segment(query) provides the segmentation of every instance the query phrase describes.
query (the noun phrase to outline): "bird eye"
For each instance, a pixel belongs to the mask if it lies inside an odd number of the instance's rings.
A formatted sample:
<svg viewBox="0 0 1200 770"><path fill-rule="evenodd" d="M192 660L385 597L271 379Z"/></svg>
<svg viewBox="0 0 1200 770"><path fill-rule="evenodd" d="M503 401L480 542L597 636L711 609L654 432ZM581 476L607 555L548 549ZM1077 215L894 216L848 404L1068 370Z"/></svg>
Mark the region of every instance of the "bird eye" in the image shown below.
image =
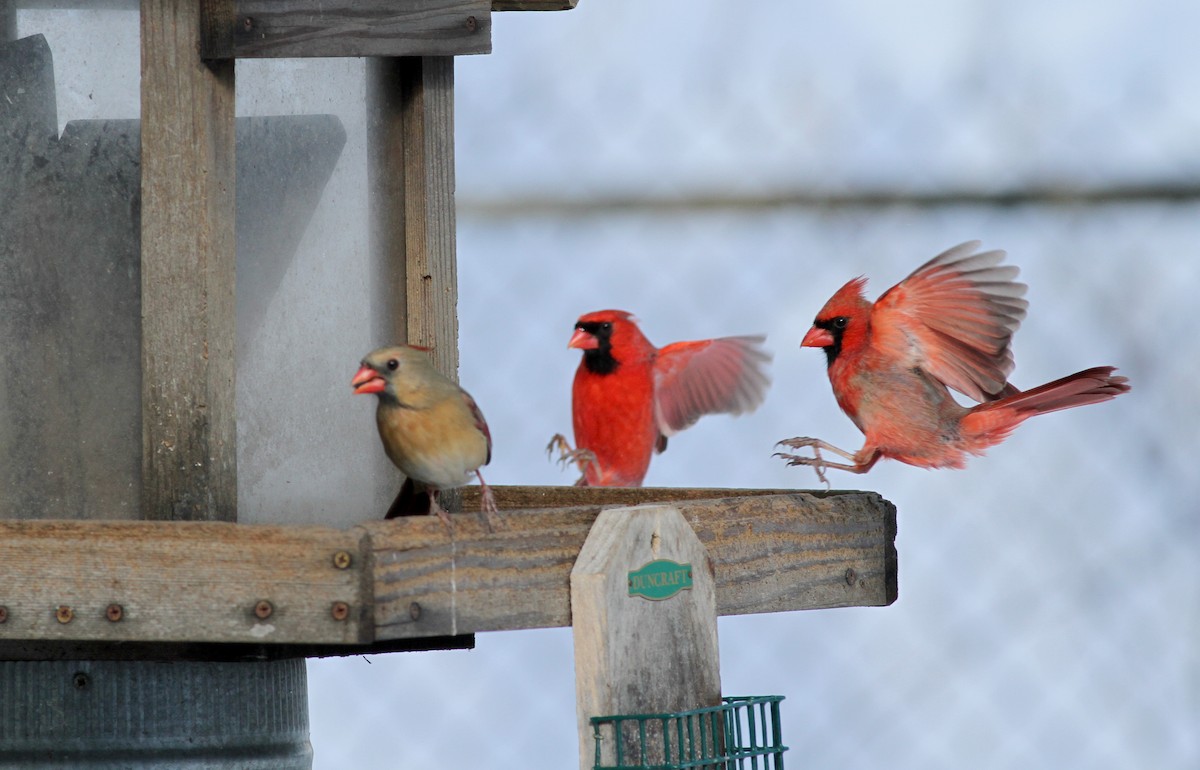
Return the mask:
<svg viewBox="0 0 1200 770"><path fill-rule="evenodd" d="M394 359L389 359L386 363L386 367L391 371L395 371L399 366L399 360L392 358Z"/></svg>
<svg viewBox="0 0 1200 770"><path fill-rule="evenodd" d="M845 316L839 316L832 319L832 324L833 328L840 330L844 330L847 326L849 318Z"/></svg>
<svg viewBox="0 0 1200 770"><path fill-rule="evenodd" d="M599 330L603 332L610 332L612 327L611 322L604 322L600 324Z"/></svg>

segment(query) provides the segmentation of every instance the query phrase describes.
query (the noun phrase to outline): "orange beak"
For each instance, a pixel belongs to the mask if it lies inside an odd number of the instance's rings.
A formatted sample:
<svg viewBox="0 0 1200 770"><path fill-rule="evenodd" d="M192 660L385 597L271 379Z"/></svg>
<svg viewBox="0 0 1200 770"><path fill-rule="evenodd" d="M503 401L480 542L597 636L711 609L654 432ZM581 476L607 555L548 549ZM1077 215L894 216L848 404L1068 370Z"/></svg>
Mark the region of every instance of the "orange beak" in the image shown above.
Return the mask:
<svg viewBox="0 0 1200 770"><path fill-rule="evenodd" d="M365 394L378 393L383 391L387 388L387 383L376 371L365 365L363 365L356 373L351 382L355 394Z"/></svg>
<svg viewBox="0 0 1200 770"><path fill-rule="evenodd" d="M827 330L814 326L808 330L808 331L802 340L801 347L816 347L823 348L833 345L835 341L832 334Z"/></svg>
<svg viewBox="0 0 1200 770"><path fill-rule="evenodd" d="M595 336L582 329L576 329L568 344L568 348L587 350L597 349L600 345Z"/></svg>

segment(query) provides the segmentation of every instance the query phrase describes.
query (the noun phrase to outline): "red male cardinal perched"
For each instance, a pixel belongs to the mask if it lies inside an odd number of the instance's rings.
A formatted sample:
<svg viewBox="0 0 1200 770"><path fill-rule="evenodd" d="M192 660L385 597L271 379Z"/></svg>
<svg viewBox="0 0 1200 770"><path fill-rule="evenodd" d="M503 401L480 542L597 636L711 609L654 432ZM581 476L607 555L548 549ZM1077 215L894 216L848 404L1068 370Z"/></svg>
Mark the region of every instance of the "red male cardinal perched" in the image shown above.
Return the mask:
<svg viewBox="0 0 1200 770"><path fill-rule="evenodd" d="M830 381L839 405L865 435L864 447L852 454L815 438L793 438L779 443L794 448L813 447L814 457L780 454L790 465L813 466L823 481L825 467L865 474L882 456L925 468L963 468L968 454L978 455L1003 440L1023 421L1038 414L1105 401L1130 390L1126 377L1113 376L1114 367L1093 367L1022 393L1006 381L1014 365L1009 343L1026 312L1025 285L1014 281L1019 269L1000 265L1006 253L998 250L975 253L981 244L974 240L955 247L930 260L871 304L864 297L865 277L849 281L822 308L800 345L825 349ZM948 387L982 403L970 408L957 404ZM822 449L846 457L852 464L828 462L819 455Z"/></svg>
<svg viewBox="0 0 1200 770"><path fill-rule="evenodd" d="M577 483L589 486L641 486L653 451L664 452L668 437L694 424L703 415L713 413L739 414L754 409L762 402L769 380L763 369L771 357L761 349L763 336L744 336L673 343L658 350L643 335L629 313L607 309L581 316L568 346L584 351L573 384L573 423L577 449L564 455L577 459L585 476ZM566 445L561 436L556 436L553 444Z"/></svg>
<svg viewBox="0 0 1200 770"><path fill-rule="evenodd" d="M394 464L408 477L405 483L428 489L431 512L436 513L447 526L451 526L449 516L437 501L438 491L465 485L473 472L482 487L483 511L490 527L497 524L495 499L478 469L490 462L492 442L486 421L472 397L455 383L438 372L421 349L407 346L378 348L366 356L351 382L355 394L379 394L376 421L385 451Z"/></svg>

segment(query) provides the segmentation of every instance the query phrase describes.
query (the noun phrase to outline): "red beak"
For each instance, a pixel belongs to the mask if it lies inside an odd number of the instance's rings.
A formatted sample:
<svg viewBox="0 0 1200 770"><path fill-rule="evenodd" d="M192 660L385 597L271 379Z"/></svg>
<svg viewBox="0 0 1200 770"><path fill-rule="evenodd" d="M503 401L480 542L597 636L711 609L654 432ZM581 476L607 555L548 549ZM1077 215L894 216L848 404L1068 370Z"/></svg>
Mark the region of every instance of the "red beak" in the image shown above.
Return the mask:
<svg viewBox="0 0 1200 770"><path fill-rule="evenodd" d="M573 348L583 350L590 350L599 348L599 343L595 336L581 329L576 329L568 344L568 348Z"/></svg>
<svg viewBox="0 0 1200 770"><path fill-rule="evenodd" d="M365 394L378 393L384 391L387 386L386 382L376 371L365 365L363 365L356 373L351 382L355 394Z"/></svg>
<svg viewBox="0 0 1200 770"><path fill-rule="evenodd" d="M827 330L814 326L808 330L808 331L802 340L801 347L817 347L822 348L833 345L835 341L833 335Z"/></svg>

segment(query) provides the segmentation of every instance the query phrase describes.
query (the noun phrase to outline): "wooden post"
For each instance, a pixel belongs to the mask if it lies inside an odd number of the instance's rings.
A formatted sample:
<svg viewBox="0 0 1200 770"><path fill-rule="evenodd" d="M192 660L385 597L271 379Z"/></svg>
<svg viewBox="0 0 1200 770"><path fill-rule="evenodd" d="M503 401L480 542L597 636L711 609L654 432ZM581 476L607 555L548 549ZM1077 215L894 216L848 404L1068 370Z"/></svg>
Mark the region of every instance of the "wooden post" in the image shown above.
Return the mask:
<svg viewBox="0 0 1200 770"><path fill-rule="evenodd" d="M592 768L595 757L591 717L619 714L665 713L718 705L721 697L714 570L707 551L678 510L670 506L648 505L604 510L598 517L571 572L571 600L581 770ZM641 759L652 765L665 764L661 734L649 731L647 756ZM604 758L615 758L615 740L605 735ZM626 740L625 762L639 761Z"/></svg>
<svg viewBox="0 0 1200 770"><path fill-rule="evenodd" d="M405 342L432 348L431 357L438 370L457 382L458 376L457 285L454 186L453 57L385 57L368 60L368 180L371 204L371 241L379 291L375 304L385 309L388 317L380 343ZM441 505L452 511L460 509L461 492L452 489L442 494ZM385 460L379 460L383 472L399 475Z"/></svg>
<svg viewBox="0 0 1200 770"><path fill-rule="evenodd" d="M198 57L203 2L192 0L141 0L142 209L141 214L143 501L144 519L236 521L235 326L235 182L234 61L205 63Z"/></svg>
<svg viewBox="0 0 1200 770"><path fill-rule="evenodd" d="M446 375L457 379L458 359L457 289L454 186L453 57L403 57L371 59L368 74L368 131L373 250L386 280L381 281L380 305L390 309L391 324L386 328L387 339L432 347L434 364Z"/></svg>

